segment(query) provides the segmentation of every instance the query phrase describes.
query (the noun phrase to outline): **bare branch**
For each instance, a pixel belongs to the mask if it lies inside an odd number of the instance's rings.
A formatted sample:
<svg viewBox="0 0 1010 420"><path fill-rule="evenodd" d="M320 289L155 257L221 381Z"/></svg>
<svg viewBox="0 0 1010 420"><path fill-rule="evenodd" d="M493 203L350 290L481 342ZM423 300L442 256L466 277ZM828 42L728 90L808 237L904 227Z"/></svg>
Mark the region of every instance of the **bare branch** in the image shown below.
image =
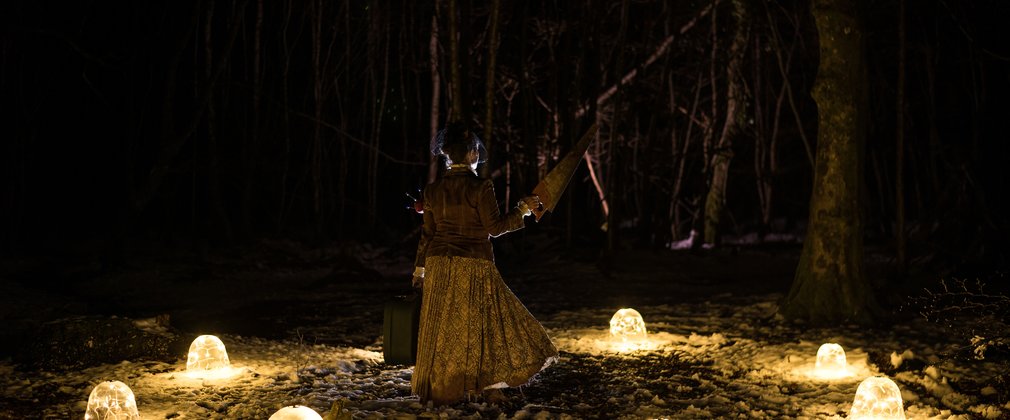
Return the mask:
<svg viewBox="0 0 1010 420"><path fill-rule="evenodd" d="M616 84L609 88L596 98L597 107L601 105L614 95L618 90L634 81L638 74L643 73L653 63L668 52L676 34L671 34L664 40L652 55L644 62L630 71ZM699 14L682 26L678 33L682 35L695 26L698 21L709 13L719 2L719 0L715 0L699 12ZM588 110L588 105L584 105L577 110L575 116L577 118L583 117Z"/></svg>

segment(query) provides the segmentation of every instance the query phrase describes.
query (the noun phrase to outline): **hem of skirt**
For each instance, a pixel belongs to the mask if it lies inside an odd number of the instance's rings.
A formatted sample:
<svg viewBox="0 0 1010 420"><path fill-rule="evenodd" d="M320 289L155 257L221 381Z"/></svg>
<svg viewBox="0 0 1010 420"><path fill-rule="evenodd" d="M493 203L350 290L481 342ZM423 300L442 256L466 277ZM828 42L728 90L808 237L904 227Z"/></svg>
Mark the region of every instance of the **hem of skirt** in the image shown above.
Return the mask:
<svg viewBox="0 0 1010 420"><path fill-rule="evenodd" d="M540 368L528 375L526 379L521 382L511 383L511 384L507 381L502 381L483 387L482 390L497 389L522 386L527 384L538 374L545 369L558 361L558 355L548 357Z"/></svg>

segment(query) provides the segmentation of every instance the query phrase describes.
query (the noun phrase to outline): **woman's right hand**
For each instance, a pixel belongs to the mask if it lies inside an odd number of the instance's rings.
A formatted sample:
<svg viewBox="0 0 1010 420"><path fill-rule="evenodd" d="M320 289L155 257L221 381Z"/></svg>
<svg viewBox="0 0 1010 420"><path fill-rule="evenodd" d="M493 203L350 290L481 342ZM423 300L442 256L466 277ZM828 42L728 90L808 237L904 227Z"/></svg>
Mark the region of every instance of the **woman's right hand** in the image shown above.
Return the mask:
<svg viewBox="0 0 1010 420"><path fill-rule="evenodd" d="M529 209L534 210L532 209L537 209L537 210L541 208L543 204L537 195L533 195L524 197L520 200L525 203Z"/></svg>

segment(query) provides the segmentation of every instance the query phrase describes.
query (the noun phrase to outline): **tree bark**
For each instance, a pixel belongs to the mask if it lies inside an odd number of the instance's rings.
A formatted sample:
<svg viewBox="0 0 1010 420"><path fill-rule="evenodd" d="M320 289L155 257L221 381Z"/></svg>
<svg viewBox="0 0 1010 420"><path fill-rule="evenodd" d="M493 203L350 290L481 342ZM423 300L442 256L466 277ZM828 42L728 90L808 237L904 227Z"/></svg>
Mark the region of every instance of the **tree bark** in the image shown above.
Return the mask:
<svg viewBox="0 0 1010 420"><path fill-rule="evenodd" d="M457 14L460 13L457 4L457 0L449 0L447 12L448 16L450 55L450 121L466 121L464 116L465 112L465 86L464 77L466 77L465 70L462 68L464 59L461 57L460 46L463 42L460 18Z"/></svg>
<svg viewBox="0 0 1010 420"><path fill-rule="evenodd" d="M696 116L699 107L703 82L703 75L700 70L697 76L691 109L688 118L688 124L683 137L683 143L678 150L675 130L671 130L671 151L672 155L671 166L677 168L670 200L670 210L673 221L671 228L671 239L675 241L681 239L679 232L681 221L679 205L684 178L685 167L688 161L689 152L693 131L697 121ZM671 81L674 75L670 74L669 95L671 114L675 113L678 107L675 102L673 82Z"/></svg>
<svg viewBox="0 0 1010 420"><path fill-rule="evenodd" d="M792 286L780 309L781 314L789 319L808 321L815 324L846 322L872 323L881 313L870 285L862 271L863 243L860 191L862 183L867 102L867 71L864 59L863 35L854 2L850 0L814 0L811 7L819 34L820 63L812 95L818 106L818 139L812 196L810 204L808 230Z"/></svg>
<svg viewBox="0 0 1010 420"><path fill-rule="evenodd" d="M797 131L803 144L810 165L814 167L814 158L811 146L804 129L803 119L800 114L796 103L791 85L791 77L789 71L792 60L793 54L796 50L797 43L802 39L799 24L793 24L794 32L792 36L794 42L790 45L788 55L783 59L782 52L784 45L777 31L773 28L769 31L772 43L771 49L775 54L777 59L776 62L782 78L782 86L784 90L797 127ZM766 15L769 23L775 22L766 2L765 5Z"/></svg>
<svg viewBox="0 0 1010 420"><path fill-rule="evenodd" d="M252 223L252 200L253 187L257 180L256 161L258 159L260 123L261 117L262 81L262 32L264 16L264 0L257 0L256 7L256 19L254 28L252 69L253 73L253 89L252 112L253 120L250 124L252 129L249 135L249 144L243 149L244 155L244 167L245 177L242 194L241 207L241 220L243 233L249 236Z"/></svg>
<svg viewBox="0 0 1010 420"><path fill-rule="evenodd" d="M213 21L215 4L213 0L208 3L208 12L206 18L204 40L206 89L205 93L208 103L206 124L207 142L205 146L205 155L202 164L206 169L207 199L206 208L207 212L200 224L204 231L201 238L209 242L213 225L219 227L228 243L232 243L233 237L230 219L222 195L220 167L217 154L218 150L218 119L216 110L214 90L216 88L212 81L214 74L213 62L214 58L213 41ZM240 11L236 11L231 24L237 26ZM209 246L209 243L204 243L200 246ZM216 216L218 221L212 220ZM225 52L230 54L230 49Z"/></svg>
<svg viewBox="0 0 1010 420"><path fill-rule="evenodd" d="M372 55L382 53L382 72L381 87L376 83L377 91L375 93L378 97L374 99L373 120L371 135L372 148L369 152L367 170L368 225L372 226L376 222L378 213L378 200L379 178L378 169L380 145L388 90L389 68L389 46L390 40L388 20L382 15L385 11L377 7L372 7L368 10L373 14L372 19L374 25L380 28L370 29L374 31L372 44L376 45Z"/></svg>
<svg viewBox="0 0 1010 420"><path fill-rule="evenodd" d="M131 200L133 208L137 213L144 211L157 194L164 179L172 169L171 165L187 141L198 129L203 117L210 103L208 97L196 98L197 107L187 128L180 133L175 131L175 116L174 111L177 71L186 48L192 36L199 32L200 3L196 3L192 17L191 26L193 30L187 31L187 35L181 39L177 51L170 62L169 68L168 79L165 84L163 107L161 148L147 178L142 186L132 194ZM226 53L218 61L214 75L208 82L211 86L215 85L227 63L227 59L237 37L240 26L236 24L232 29L226 49Z"/></svg>
<svg viewBox="0 0 1010 420"><path fill-rule="evenodd" d="M440 81L438 43L439 30L437 12L432 16L431 27L431 35L429 43L432 92L430 120L430 138L434 138L438 132L439 122L440 91L441 93ZM427 183L429 184L435 181L438 173L438 167L439 157L429 154L429 169ZM438 8L438 2L436 1L436 11Z"/></svg>
<svg viewBox="0 0 1010 420"><path fill-rule="evenodd" d="M481 176L487 178L491 169L492 146L491 138L493 131L494 94L495 84L495 70L497 54L498 40L498 21L500 5L500 0L493 0L491 5L490 16L490 20L488 32L488 58L487 71L485 83L485 109L483 137L483 142L487 152L488 160L481 168Z"/></svg>
<svg viewBox="0 0 1010 420"><path fill-rule="evenodd" d="M288 191L288 175L290 167L291 137L290 112L283 112L283 150L280 160L280 197L278 204L276 227L276 233L283 232L286 215ZM288 29L293 9L291 0L286 1L283 24L281 30L281 44L283 52L283 62L281 84L283 106L286 109L290 108L289 82L291 58L291 48L288 42Z"/></svg>
<svg viewBox="0 0 1010 420"><path fill-rule="evenodd" d="M323 228L322 191L322 147L321 128L322 112L324 99L321 51L322 47L322 0L316 0L314 4L312 16L310 21L311 29L311 49L312 83L313 113L314 119L312 141L309 154L310 170L312 185L312 212L314 220L315 234L321 236Z"/></svg>
<svg viewBox="0 0 1010 420"><path fill-rule="evenodd" d="M712 153L710 185L706 199L705 210L704 241L709 244L717 244L722 214L724 212L729 171L729 167L733 157L733 143L746 121L745 95L742 71L743 60L749 40L749 20L747 0L733 0L733 19L735 23L735 33L729 49L729 60L726 73L727 84L726 109L726 116L720 138Z"/></svg>
<svg viewBox="0 0 1010 420"><path fill-rule="evenodd" d="M904 174L904 143L905 131L904 127L905 89L906 38L905 33L905 0L898 0L898 65L896 106L897 110L896 125L896 159L895 178L896 191L895 195L896 215L895 233L896 245L897 274L899 278L904 278L907 267L905 232Z"/></svg>

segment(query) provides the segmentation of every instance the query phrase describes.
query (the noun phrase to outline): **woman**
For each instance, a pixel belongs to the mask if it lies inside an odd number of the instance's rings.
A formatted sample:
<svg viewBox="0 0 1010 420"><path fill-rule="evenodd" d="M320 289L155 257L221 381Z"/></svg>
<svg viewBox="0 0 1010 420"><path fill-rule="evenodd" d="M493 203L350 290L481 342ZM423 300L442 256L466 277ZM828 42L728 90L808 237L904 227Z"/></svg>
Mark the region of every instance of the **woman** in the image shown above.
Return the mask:
<svg viewBox="0 0 1010 420"><path fill-rule="evenodd" d="M491 180L480 179L475 173L477 164L483 161L484 150L480 140L461 124L451 124L433 140L432 153L446 156L449 166L445 175L424 189L424 224L415 262L414 283L423 287L417 359L412 378L412 391L424 402L447 404L481 394L491 403L505 400L500 388L525 384L531 377L556 360L557 351L544 329L504 283L495 265L490 238L523 228L523 218L531 213L529 208L541 205L536 197L526 197L506 215L500 215Z"/></svg>

